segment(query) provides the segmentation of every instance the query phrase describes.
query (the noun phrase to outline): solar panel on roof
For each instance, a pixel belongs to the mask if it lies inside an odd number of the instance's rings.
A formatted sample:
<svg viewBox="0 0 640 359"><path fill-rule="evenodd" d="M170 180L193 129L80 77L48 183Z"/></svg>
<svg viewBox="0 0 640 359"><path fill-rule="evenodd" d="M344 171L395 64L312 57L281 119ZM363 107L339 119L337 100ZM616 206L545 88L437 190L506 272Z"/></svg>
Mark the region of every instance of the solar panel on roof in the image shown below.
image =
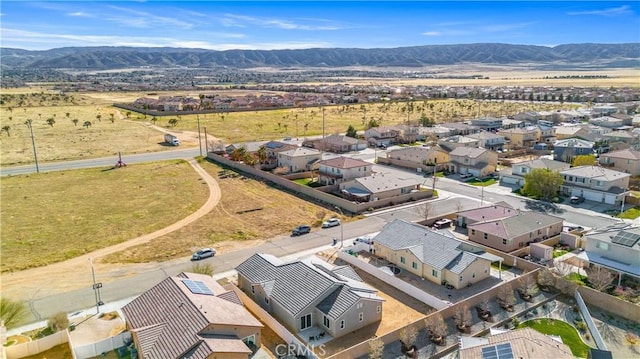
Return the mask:
<svg viewBox="0 0 640 359"><path fill-rule="evenodd" d="M482 359L514 359L512 348L509 342L490 346L482 348L481 351Z"/></svg>
<svg viewBox="0 0 640 359"><path fill-rule="evenodd" d="M640 235L630 232L622 231L617 234L611 239L612 243L618 244L630 247L634 246L638 241L640 239Z"/></svg>
<svg viewBox="0 0 640 359"><path fill-rule="evenodd" d="M206 284L200 281L187 280L183 280L183 282L188 289L193 293L195 294L214 295L214 293L210 288L206 286Z"/></svg>

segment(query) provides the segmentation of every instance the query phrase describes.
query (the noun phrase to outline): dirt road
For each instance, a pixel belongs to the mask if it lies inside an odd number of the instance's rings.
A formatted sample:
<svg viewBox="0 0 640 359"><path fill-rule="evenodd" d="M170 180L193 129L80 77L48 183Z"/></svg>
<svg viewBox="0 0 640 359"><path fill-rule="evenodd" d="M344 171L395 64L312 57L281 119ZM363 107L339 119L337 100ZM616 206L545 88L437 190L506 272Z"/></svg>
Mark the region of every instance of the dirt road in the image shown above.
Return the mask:
<svg viewBox="0 0 640 359"><path fill-rule="evenodd" d="M111 264L104 265L100 263L100 258L149 241L177 230L195 221L208 213L220 202L221 192L217 182L199 165L195 159L189 159L188 162L207 184L209 188L209 197L203 206L185 218L157 231L144 235L116 245L100 249L84 255L44 267L34 268L26 270L2 275L2 294L15 300L30 300L76 289L86 286L88 270L92 261L96 271L102 273L104 277L121 277L140 270L147 270L158 267L158 263L128 264L115 266Z"/></svg>

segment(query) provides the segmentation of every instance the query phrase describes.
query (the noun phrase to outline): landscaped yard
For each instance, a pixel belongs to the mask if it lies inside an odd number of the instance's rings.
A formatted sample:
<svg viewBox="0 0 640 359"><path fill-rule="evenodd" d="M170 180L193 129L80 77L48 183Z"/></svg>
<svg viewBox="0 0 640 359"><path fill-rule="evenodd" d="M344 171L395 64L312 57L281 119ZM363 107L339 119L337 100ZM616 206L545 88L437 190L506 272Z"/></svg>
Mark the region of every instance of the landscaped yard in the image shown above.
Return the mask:
<svg viewBox="0 0 640 359"><path fill-rule="evenodd" d="M584 343L576 329L570 325L562 321L553 319L544 318L542 319L536 319L527 321L520 324L517 328L530 327L543 334L561 336L563 343L570 347L573 355L578 357L585 358L587 357L590 347Z"/></svg>
<svg viewBox="0 0 640 359"><path fill-rule="evenodd" d="M635 219L639 217L640 217L640 206L637 206L632 208L628 209L623 212L618 214L617 216L618 218L629 219Z"/></svg>
<svg viewBox="0 0 640 359"><path fill-rule="evenodd" d="M97 168L4 177L0 183L0 194L4 204L0 210L2 263L0 267L3 272L42 266L67 259L134 238L144 233L149 233L169 225L189 215L203 205L209 193L208 188L189 164L181 160L130 165L119 169ZM157 247L154 252L163 251Z"/></svg>
<svg viewBox="0 0 640 359"><path fill-rule="evenodd" d="M466 183L476 186L489 186L496 183L496 180L492 178L481 180L483 179L477 179L477 178L467 182Z"/></svg>

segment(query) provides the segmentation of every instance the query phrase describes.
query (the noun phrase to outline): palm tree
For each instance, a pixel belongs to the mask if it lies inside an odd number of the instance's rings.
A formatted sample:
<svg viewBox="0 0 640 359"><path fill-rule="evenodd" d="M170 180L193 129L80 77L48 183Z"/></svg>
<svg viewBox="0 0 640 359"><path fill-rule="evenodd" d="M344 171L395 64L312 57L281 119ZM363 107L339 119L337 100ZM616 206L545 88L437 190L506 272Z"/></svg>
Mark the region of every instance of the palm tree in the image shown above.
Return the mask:
<svg viewBox="0 0 640 359"><path fill-rule="evenodd" d="M5 131L7 134L9 138L10 136L10 131L11 127L8 125L6 125L2 127L2 131Z"/></svg>
<svg viewBox="0 0 640 359"><path fill-rule="evenodd" d="M89 121L85 121L83 124L84 127L87 128L91 127L92 123Z"/></svg>
<svg viewBox="0 0 640 359"><path fill-rule="evenodd" d="M75 127L76 125L77 127L77 123L80 121L77 119L73 119L72 121Z"/></svg>
<svg viewBox="0 0 640 359"><path fill-rule="evenodd" d="M101 114L98 114L97 113L96 118L100 123L101 121L101 116L102 118Z"/></svg>
<svg viewBox="0 0 640 359"><path fill-rule="evenodd" d="M53 127L53 126L55 123L55 119L53 118L48 118L46 121L46 122L49 126Z"/></svg>

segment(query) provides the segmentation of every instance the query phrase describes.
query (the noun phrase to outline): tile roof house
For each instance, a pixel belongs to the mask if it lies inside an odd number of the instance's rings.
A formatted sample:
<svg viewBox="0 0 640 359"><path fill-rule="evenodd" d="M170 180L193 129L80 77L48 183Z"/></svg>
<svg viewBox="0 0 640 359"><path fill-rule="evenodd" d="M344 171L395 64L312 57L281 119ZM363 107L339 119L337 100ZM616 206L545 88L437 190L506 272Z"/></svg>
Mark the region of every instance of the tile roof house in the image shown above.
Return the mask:
<svg viewBox="0 0 640 359"><path fill-rule="evenodd" d="M420 191L421 182L413 177L404 178L400 178L394 175L382 173L377 173L370 176L358 178L346 182L340 183L339 188L344 198L352 201L361 202L377 201L383 199L391 198L410 193L414 191Z"/></svg>
<svg viewBox="0 0 640 359"><path fill-rule="evenodd" d="M449 160L449 156L447 152L436 146L434 147L422 147L411 146L387 151L385 161L392 165L413 169L420 168L429 173L434 169L426 167L435 165L439 168L436 170L441 170Z"/></svg>
<svg viewBox="0 0 640 359"><path fill-rule="evenodd" d="M208 358L221 357L233 359L238 358L248 358L255 348L260 346L262 324L245 309L235 292L224 288L209 276L191 273L182 273L176 276L167 278L139 296L122 308L128 329L132 334L133 339L141 359L164 358Z"/></svg>
<svg viewBox="0 0 640 359"><path fill-rule="evenodd" d="M336 153L343 153L363 150L367 148L367 142L363 140L343 135L334 134L321 139L309 139L304 141L302 145L305 147L309 147L325 151Z"/></svg>
<svg viewBox="0 0 640 359"><path fill-rule="evenodd" d="M503 123L503 119L490 117L486 117L484 118L478 118L470 120L471 125L479 128L486 131L496 131L502 127Z"/></svg>
<svg viewBox="0 0 640 359"><path fill-rule="evenodd" d="M482 221L467 225L469 240L507 253L527 246L531 243L544 240L560 234L563 229L563 219L561 218L537 212L527 211L516 211L513 215L501 218L493 219L486 219Z"/></svg>
<svg viewBox="0 0 640 359"><path fill-rule="evenodd" d="M468 138L476 139L481 142L479 142L479 147L480 147L492 150L502 150L505 142L505 138L504 136L487 131L483 131L478 133L467 135Z"/></svg>
<svg viewBox="0 0 640 359"><path fill-rule="evenodd" d="M399 143L400 130L393 127L374 127L366 130L364 137L368 144L373 146L386 145L391 145Z"/></svg>
<svg viewBox="0 0 640 359"><path fill-rule="evenodd" d="M309 171L316 167L322 156L321 152L314 149L300 147L293 149L284 151L277 153L277 167L282 167L287 169L291 173Z"/></svg>
<svg viewBox="0 0 640 359"><path fill-rule="evenodd" d="M501 171L501 183L520 185L518 186L524 186L525 182L525 178L523 178L535 168L548 169L554 171L562 171L570 168L570 164L565 162L557 161L545 158L540 158L529 161L526 161L513 164L510 173L507 171Z"/></svg>
<svg viewBox="0 0 640 359"><path fill-rule="evenodd" d="M374 252L376 256L383 258L401 268L418 276L439 284L446 282L457 288L462 288L469 284L478 282L490 276L490 263L499 259L487 253L478 247L463 242L444 232L434 231L421 225L397 219L383 226L382 231L373 238Z"/></svg>
<svg viewBox="0 0 640 359"><path fill-rule="evenodd" d="M640 149L640 136L636 133L630 131L616 130L602 135L607 141L611 150L619 150L626 149L630 148L636 150Z"/></svg>
<svg viewBox="0 0 640 359"><path fill-rule="evenodd" d="M458 147L449 153L449 161L448 168L449 172L454 173L465 174L469 173L477 177L483 177L495 172L498 159L497 152L481 148Z"/></svg>
<svg viewBox="0 0 640 359"><path fill-rule="evenodd" d="M267 151L267 157L266 161L262 165L262 169L272 169L277 167L277 157L278 153L289 150L295 149L299 147L295 144L277 141L269 141L263 145Z"/></svg>
<svg viewBox="0 0 640 359"><path fill-rule="evenodd" d="M631 174L633 176L640 176L640 151L629 149L628 149L606 153L600 155L598 161L601 166L604 167L610 168L617 171Z"/></svg>
<svg viewBox="0 0 640 359"><path fill-rule="evenodd" d="M582 238L582 248L585 250L577 256L580 260L616 271L621 274L625 274L640 278L640 227L625 224L617 224L585 233ZM621 276L619 276L619 286Z"/></svg>
<svg viewBox="0 0 640 359"><path fill-rule="evenodd" d="M566 163L571 163L576 156L583 155L589 155L594 154L594 142L589 141L577 138L571 138L567 139L561 140L556 141L554 145L553 156L554 160L568 162Z"/></svg>
<svg viewBox="0 0 640 359"><path fill-rule="evenodd" d="M507 204L501 203L495 203L497 204L467 210L458 212L457 217L457 225L465 229L469 225L486 221L491 221L493 220L507 218L520 212Z"/></svg>
<svg viewBox="0 0 640 359"><path fill-rule="evenodd" d="M560 172L564 180L560 190L560 194L566 196L582 196L587 200L614 205L621 204L629 186L630 174L612 170L598 166L578 166Z"/></svg>
<svg viewBox="0 0 640 359"><path fill-rule="evenodd" d="M333 266L315 256L306 259L286 263L271 255L265 254L255 254L236 267L238 274L238 286L257 303L274 316L279 322L295 332L303 334L305 330L315 327L319 327L334 338L349 334L367 325L381 320L383 299L377 295L377 291L365 283L350 266Z"/></svg>
<svg viewBox="0 0 640 359"><path fill-rule="evenodd" d="M499 135L504 136L511 148L528 148L533 146L537 139L538 132L537 127L529 127L525 128L517 128L501 130L496 133Z"/></svg>
<svg viewBox="0 0 640 359"><path fill-rule="evenodd" d="M449 123L444 123L439 125L439 126L450 129L451 135L467 135L473 133L479 132L480 128L476 126L469 125L461 122L451 122Z"/></svg>
<svg viewBox="0 0 640 359"><path fill-rule="evenodd" d="M318 162L319 167L318 172L319 177L318 182L328 185L332 185L337 184L357 178L372 175L372 163L367 162L359 159L342 156L331 158L332 159L323 160Z"/></svg>
<svg viewBox="0 0 640 359"><path fill-rule="evenodd" d="M439 139L437 142L438 145L447 151L451 151L459 147L464 147L479 148L481 143L480 139L473 138L466 136L459 135L455 135L450 137Z"/></svg>
<svg viewBox="0 0 640 359"><path fill-rule="evenodd" d="M460 342L459 359L486 359L490 358L501 359L513 358L528 359L546 358L563 359L570 359L574 358L571 349L560 341L530 328L525 328L520 329L498 332L487 337L483 338L462 336Z"/></svg>

